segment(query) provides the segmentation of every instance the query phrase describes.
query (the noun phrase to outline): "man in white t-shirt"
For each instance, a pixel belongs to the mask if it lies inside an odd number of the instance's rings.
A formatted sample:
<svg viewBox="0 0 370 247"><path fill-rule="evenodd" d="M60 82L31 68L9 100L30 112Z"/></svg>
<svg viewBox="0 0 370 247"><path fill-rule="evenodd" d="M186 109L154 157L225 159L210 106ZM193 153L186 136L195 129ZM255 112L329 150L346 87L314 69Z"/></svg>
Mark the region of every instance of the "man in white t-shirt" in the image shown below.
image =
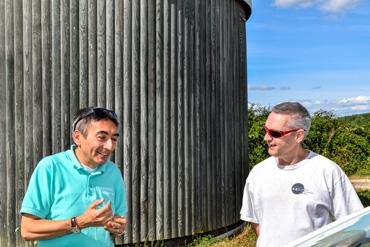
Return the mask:
<svg viewBox="0 0 370 247"><path fill-rule="evenodd" d="M274 106L265 123L265 135L264 139L268 145L268 151L271 157L257 164L251 171L246 181L241 212L241 219L250 222L258 235L257 246L263 247L270 246L278 247L287 245L288 243L348 214L364 208L348 178L337 164L325 157L303 148L302 143L310 129L311 119L307 109L297 102L285 102Z"/></svg>

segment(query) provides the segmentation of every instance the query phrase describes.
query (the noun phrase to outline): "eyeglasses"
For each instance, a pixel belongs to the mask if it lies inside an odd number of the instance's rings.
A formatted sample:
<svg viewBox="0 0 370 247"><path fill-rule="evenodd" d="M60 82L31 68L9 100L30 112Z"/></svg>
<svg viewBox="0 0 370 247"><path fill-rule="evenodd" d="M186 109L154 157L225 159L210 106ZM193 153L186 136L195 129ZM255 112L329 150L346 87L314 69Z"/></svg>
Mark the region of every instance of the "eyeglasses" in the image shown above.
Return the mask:
<svg viewBox="0 0 370 247"><path fill-rule="evenodd" d="M73 126L73 130L76 130L77 124L83 119L93 114L96 119L103 119L107 118L112 120L117 123L118 123L117 116L115 112L111 110L104 108L98 107L94 107L96 108L92 108L86 112L85 112L77 117L76 118L73 123L72 126Z"/></svg>
<svg viewBox="0 0 370 247"><path fill-rule="evenodd" d="M301 129L302 128L294 129L286 131L272 130L268 128L265 125L264 128L267 134L272 137L275 138L279 138L288 134L289 133L297 131Z"/></svg>

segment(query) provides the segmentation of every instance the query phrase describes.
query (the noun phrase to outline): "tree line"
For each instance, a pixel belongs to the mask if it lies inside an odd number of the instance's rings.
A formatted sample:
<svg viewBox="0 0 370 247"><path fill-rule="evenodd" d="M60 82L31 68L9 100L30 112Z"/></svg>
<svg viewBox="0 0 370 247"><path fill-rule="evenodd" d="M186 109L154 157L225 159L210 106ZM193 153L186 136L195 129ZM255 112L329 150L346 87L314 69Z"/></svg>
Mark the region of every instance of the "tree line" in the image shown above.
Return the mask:
<svg viewBox="0 0 370 247"><path fill-rule="evenodd" d="M304 143L305 148L309 149L319 154L323 155L337 163L344 171L349 176L370 176L370 113L341 117L339 117L328 111L320 110L312 114L312 121L311 128ZM249 167L251 168L258 163L268 157L267 146L263 139L265 134L263 127L269 113L270 109L266 107L250 104L248 110L248 137Z"/></svg>

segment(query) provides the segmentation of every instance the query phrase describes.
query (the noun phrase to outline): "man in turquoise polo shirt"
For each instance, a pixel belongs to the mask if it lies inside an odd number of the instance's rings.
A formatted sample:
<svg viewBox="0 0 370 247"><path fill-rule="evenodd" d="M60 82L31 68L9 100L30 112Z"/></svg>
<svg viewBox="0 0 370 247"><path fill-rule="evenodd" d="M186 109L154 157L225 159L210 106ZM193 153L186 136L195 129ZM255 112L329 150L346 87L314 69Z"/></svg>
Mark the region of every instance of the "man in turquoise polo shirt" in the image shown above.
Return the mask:
<svg viewBox="0 0 370 247"><path fill-rule="evenodd" d="M21 235L26 240L39 240L39 247L48 246L114 246L110 236L122 235L126 224L127 206L124 182L120 171L116 165L108 159L116 147L116 143L119 135L118 130L118 121L116 115L113 111L103 108L93 108L89 107L80 110L77 114L73 123L73 139L74 143L69 150L46 157L41 160L33 173L20 211L21 215Z"/></svg>

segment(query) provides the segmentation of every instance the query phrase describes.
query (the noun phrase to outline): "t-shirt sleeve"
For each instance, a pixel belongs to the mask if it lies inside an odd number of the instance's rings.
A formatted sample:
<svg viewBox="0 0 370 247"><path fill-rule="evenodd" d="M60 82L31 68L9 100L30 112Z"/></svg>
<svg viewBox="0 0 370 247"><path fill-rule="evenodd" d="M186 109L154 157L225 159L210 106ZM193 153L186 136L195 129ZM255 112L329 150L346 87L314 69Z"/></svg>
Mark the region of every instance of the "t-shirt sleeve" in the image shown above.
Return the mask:
<svg viewBox="0 0 370 247"><path fill-rule="evenodd" d="M247 179L244 190L242 203L242 207L240 213L241 217L240 215L241 220L242 220L255 223L259 223L255 210L255 206L253 202L253 196L251 190L250 181Z"/></svg>
<svg viewBox="0 0 370 247"><path fill-rule="evenodd" d="M121 175L119 175L119 179L117 179L118 183L117 181L118 185L114 187L116 188L116 190L115 197L116 195L115 201L117 202L115 206L115 212L120 215L122 216L126 216L128 212L127 202L126 197L126 189L124 181Z"/></svg>
<svg viewBox="0 0 370 247"><path fill-rule="evenodd" d="M27 213L41 218L45 218L49 214L52 202L52 183L51 174L48 168L49 159L44 159L39 162L34 171L32 175L24 198L22 204L20 211L21 214Z"/></svg>
<svg viewBox="0 0 370 247"><path fill-rule="evenodd" d="M340 175L334 185L333 198L333 214L336 220L337 219L350 214L363 208L363 206L359 198L350 181L346 175L342 171Z"/></svg>

